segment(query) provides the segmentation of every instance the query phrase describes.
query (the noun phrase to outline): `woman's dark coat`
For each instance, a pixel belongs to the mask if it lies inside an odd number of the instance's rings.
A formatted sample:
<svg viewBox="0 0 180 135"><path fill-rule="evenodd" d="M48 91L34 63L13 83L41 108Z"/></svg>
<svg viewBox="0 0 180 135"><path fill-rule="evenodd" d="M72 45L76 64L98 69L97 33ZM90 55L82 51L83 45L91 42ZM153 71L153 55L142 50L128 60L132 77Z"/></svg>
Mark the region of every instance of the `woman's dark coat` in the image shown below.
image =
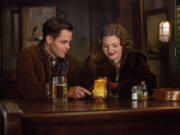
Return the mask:
<svg viewBox="0 0 180 135"><path fill-rule="evenodd" d="M145 54L143 52L137 51L131 49L123 48L121 62L120 60L119 78L117 82L117 86L115 87L110 86L107 88L112 90L118 92L120 97L123 98L130 98L131 92L131 87L134 85L140 85L140 84L143 79L146 83L148 87L149 92L150 96L152 93L152 89L156 87L156 76L151 72L147 62L147 58ZM107 59L109 58L105 57L99 61L95 60L97 59L91 59L90 57L84 62L83 69L81 70L81 74L79 78L81 85L88 89L92 89L94 80L95 80L100 77L108 77L108 81L113 82L115 82L116 74L116 69L112 62Z"/></svg>

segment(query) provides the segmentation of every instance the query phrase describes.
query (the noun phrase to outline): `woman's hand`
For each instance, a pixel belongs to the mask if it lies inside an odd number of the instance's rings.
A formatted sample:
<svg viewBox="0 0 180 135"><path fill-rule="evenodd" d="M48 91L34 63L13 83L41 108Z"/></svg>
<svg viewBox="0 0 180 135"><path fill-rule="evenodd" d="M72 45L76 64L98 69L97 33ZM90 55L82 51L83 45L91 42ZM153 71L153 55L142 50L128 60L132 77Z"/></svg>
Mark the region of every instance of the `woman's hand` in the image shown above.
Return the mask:
<svg viewBox="0 0 180 135"><path fill-rule="evenodd" d="M97 80L107 80L107 79L106 75L105 77L98 77Z"/></svg>

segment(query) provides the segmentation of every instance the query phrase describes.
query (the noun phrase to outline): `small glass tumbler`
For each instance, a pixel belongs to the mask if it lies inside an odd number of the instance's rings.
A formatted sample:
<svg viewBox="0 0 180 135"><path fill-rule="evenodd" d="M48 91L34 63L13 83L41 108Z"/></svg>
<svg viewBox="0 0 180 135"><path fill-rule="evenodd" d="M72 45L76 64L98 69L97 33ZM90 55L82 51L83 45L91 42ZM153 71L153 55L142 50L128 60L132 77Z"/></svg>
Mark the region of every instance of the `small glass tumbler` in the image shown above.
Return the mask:
<svg viewBox="0 0 180 135"><path fill-rule="evenodd" d="M93 95L93 98L97 100L98 101L106 99L107 95L106 80L102 79L98 79L100 80L95 80L94 82L94 86L92 91Z"/></svg>

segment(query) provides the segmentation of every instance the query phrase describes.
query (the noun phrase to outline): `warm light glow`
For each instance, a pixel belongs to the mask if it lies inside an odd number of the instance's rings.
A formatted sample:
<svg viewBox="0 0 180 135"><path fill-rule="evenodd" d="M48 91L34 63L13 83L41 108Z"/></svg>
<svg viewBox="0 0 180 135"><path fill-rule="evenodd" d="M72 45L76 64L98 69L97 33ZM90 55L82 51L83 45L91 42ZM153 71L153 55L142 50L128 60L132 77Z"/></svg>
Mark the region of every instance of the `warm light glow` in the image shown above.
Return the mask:
<svg viewBox="0 0 180 135"><path fill-rule="evenodd" d="M171 37L171 27L169 22L167 21L162 21L159 25L159 39L160 41L165 43L169 42L169 41Z"/></svg>
<svg viewBox="0 0 180 135"><path fill-rule="evenodd" d="M93 95L93 99L94 97L95 99L100 98L105 99L107 96L106 81L107 80L101 79L97 80L94 81L94 86L92 91Z"/></svg>

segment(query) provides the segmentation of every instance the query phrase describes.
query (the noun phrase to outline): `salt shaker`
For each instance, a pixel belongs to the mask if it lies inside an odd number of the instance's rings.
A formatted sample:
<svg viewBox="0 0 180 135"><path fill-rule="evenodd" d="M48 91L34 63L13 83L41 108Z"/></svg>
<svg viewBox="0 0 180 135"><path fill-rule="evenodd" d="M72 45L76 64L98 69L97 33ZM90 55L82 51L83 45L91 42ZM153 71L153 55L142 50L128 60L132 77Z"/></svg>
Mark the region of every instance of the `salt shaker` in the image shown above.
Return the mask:
<svg viewBox="0 0 180 135"><path fill-rule="evenodd" d="M138 99L137 86L135 85L136 86L132 86L131 91L131 99L134 100L138 100Z"/></svg>

